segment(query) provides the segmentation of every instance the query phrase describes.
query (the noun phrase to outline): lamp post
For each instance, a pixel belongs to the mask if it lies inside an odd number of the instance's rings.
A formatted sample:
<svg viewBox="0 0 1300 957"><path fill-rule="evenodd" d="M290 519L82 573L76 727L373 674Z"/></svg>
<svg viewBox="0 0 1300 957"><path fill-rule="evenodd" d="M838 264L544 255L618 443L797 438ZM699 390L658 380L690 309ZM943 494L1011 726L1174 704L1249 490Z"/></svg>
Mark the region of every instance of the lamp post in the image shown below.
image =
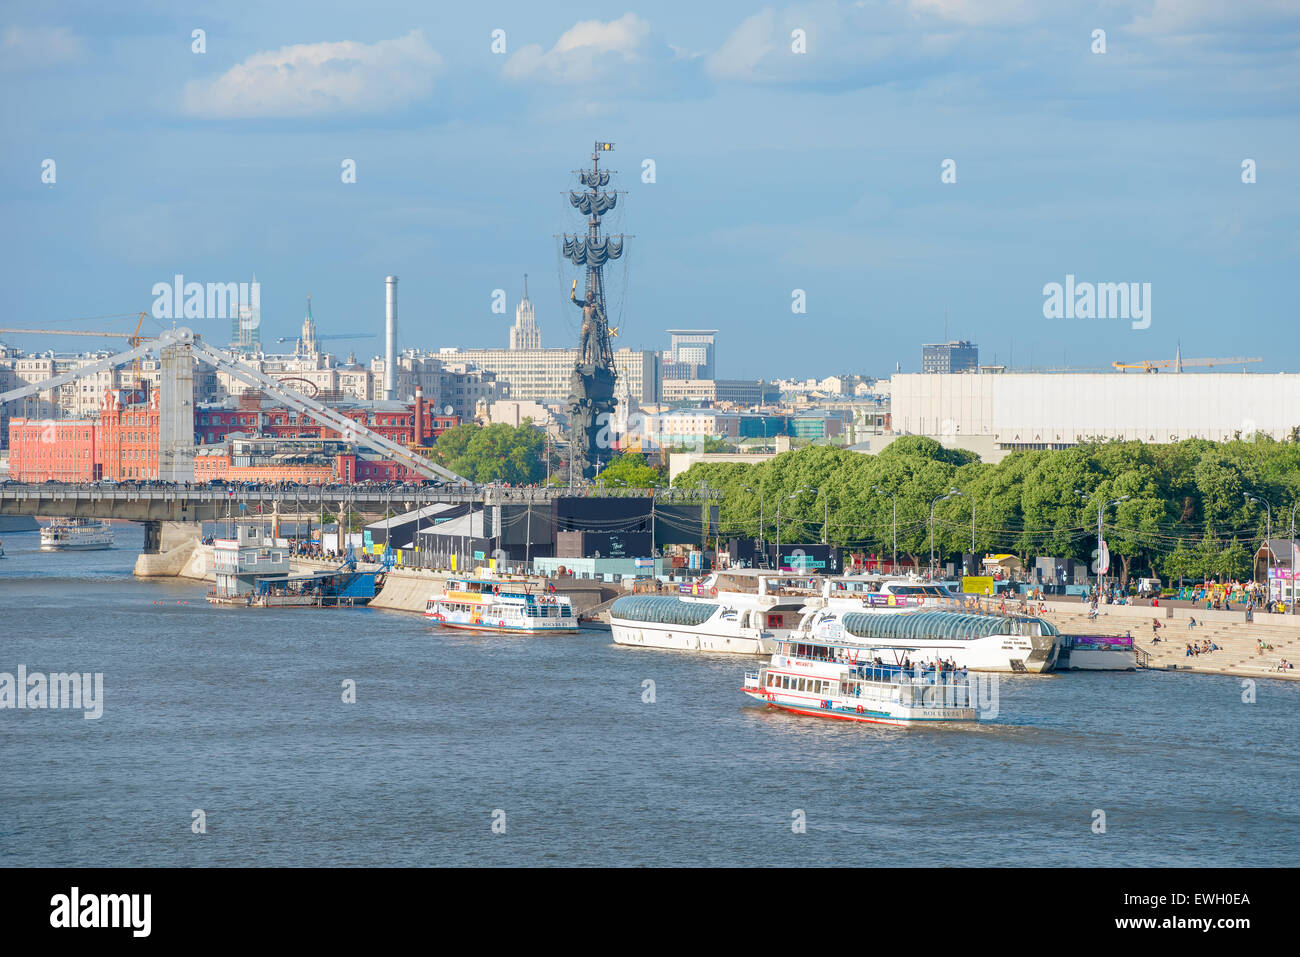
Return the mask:
<svg viewBox="0 0 1300 957"><path fill-rule="evenodd" d="M1246 499L1257 504L1263 504L1266 508L1266 536L1265 541L1266 563L1265 596L1266 603L1271 597L1271 504L1267 501L1247 493L1243 493ZM1252 578L1254 573L1254 563L1252 559Z"/></svg>
<svg viewBox="0 0 1300 957"><path fill-rule="evenodd" d="M949 493L937 497L932 500L930 510L930 578L934 579L936 567L935 558L934 533L934 510L938 502L945 501L955 496L962 494L954 488L950 488Z"/></svg>
<svg viewBox="0 0 1300 957"><path fill-rule="evenodd" d="M762 493L758 490L752 487L746 486L742 486L742 488L758 495L760 507L760 522L758 530L758 534L755 539L761 544L765 530L764 526L763 511L763 500Z"/></svg>
<svg viewBox="0 0 1300 957"><path fill-rule="evenodd" d="M1297 571L1295 558L1296 552L1295 518L1297 507L1300 507L1300 501L1296 501L1291 511L1290 536L1291 552L1289 556L1288 567L1290 582L1290 588L1288 600L1289 614L1296 615L1295 604L1297 582L1296 577Z"/></svg>
<svg viewBox="0 0 1300 957"><path fill-rule="evenodd" d="M1100 567L1103 550L1105 546L1103 531L1103 517L1104 509L1112 505L1117 505L1131 497L1126 495L1103 505L1099 504L1098 519L1098 562ZM1103 589L1105 573L1099 568L1098 572L1099 578L1099 596ZM1106 553L1106 566L1109 567L1109 553L1107 548Z"/></svg>
<svg viewBox="0 0 1300 957"><path fill-rule="evenodd" d="M748 486L742 486L743 489L753 492L759 496L760 512L760 518L759 533L756 537L760 539L762 538L764 530L763 509L763 500L762 493L758 490Z"/></svg>
<svg viewBox="0 0 1300 957"><path fill-rule="evenodd" d="M892 505L892 545L891 574L897 574L897 518L896 497L896 493L886 493L876 485L873 489L876 493L884 495L888 494L891 499Z"/></svg>

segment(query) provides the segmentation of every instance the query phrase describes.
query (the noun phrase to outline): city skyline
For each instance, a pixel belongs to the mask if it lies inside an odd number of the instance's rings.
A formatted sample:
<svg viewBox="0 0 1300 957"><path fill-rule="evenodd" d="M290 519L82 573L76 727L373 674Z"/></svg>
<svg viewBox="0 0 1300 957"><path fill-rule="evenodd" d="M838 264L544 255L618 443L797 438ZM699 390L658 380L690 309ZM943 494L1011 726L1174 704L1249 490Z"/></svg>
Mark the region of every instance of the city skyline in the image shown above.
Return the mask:
<svg viewBox="0 0 1300 957"><path fill-rule="evenodd" d="M148 309L152 285L180 273L204 283L262 278L266 338L294 335L311 292L321 335L382 330L381 277L403 276L402 347L505 347L524 275L548 345L576 343L578 324L553 236L570 227L562 194L596 136L616 143L611 164L627 194L610 224L639 238L611 279L611 324L621 326L619 346L662 351L667 328L716 328L726 345L719 376L770 378L919 370L921 343L969 338L987 364L1090 367L1174 356L1264 355L1261 373L1300 367L1289 329L1287 266L1294 258L1297 13L1264 1L1215 12L1210 4L1141 2L1035 10L1028 4L917 0L906 3L812 4L770 8L665 6L561 13L512 4L488 13L381 4L363 26L344 4L315 6L308 26L296 7L179 16L150 3L123 19L71 2L11 13L0 29L7 60L3 115L15 147L0 157L0 210L28 227L4 240L10 325L65 327L74 319ZM1044 286L1064 281L1151 284L1149 328L1121 319L1045 319ZM807 313L790 311L799 290Z"/></svg>

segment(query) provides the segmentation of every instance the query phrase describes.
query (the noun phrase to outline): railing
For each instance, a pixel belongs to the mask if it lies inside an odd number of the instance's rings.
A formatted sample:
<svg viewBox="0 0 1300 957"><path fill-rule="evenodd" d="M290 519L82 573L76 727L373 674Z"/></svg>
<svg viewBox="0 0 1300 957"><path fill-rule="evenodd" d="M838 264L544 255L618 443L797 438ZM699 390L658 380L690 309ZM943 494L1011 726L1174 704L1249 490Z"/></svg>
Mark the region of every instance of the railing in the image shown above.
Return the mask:
<svg viewBox="0 0 1300 957"><path fill-rule="evenodd" d="M1139 669L1147 669L1151 667L1151 654L1134 644L1133 648L1136 664Z"/></svg>

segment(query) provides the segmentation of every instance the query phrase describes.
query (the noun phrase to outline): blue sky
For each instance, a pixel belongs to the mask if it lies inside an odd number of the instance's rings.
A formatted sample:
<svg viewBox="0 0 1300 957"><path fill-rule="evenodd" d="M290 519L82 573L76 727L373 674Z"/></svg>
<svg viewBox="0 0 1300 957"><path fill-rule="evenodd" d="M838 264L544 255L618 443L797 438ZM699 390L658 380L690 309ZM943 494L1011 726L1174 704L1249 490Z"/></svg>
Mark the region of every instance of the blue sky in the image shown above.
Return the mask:
<svg viewBox="0 0 1300 957"><path fill-rule="evenodd" d="M308 292L322 333L377 332L350 345L363 357L382 349L383 276L400 275L401 342L408 346L504 346L525 272L546 345L569 345L578 327L553 234L582 226L563 195L597 139L613 140L622 199L610 225L635 236L610 278L621 345L666 348L665 328L717 327L719 375L738 378L919 371L921 343L949 336L975 339L985 362L1084 367L1172 356L1263 356L1258 371L1300 370L1294 290L1300 218L1300 8L1294 2L922 0L781 5L657 3L643 5L366 3L177 4L52 2L0 11L0 209L3 213L4 326L95 326L70 320L150 308L152 285L180 273L193 282L261 280L264 338L296 334ZM1141 330L1120 319L1044 319L1044 284L1078 281L1152 283L1152 325ZM495 288L508 291L508 315L490 311ZM791 313L792 290L806 291L807 314ZM56 183L41 183L43 160L56 161ZM205 30L206 53L192 53L192 30ZM343 160L356 161L356 183L341 182ZM656 183L640 181L645 158L656 162ZM940 182L944 160L956 162L956 183ZM20 347L70 343L9 336ZM1256 162L1256 183L1241 182L1245 159ZM792 52L792 31L804 31L807 53ZM505 54L491 52L495 29L505 30ZM1096 29L1105 30L1106 53L1092 53Z"/></svg>

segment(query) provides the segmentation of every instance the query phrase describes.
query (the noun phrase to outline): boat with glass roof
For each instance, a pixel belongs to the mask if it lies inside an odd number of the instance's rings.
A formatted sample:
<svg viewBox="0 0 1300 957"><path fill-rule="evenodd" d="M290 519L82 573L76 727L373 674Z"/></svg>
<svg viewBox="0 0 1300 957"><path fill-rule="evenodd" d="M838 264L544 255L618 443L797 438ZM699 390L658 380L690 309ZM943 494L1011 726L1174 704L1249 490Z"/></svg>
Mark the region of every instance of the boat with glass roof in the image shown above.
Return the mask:
<svg viewBox="0 0 1300 957"><path fill-rule="evenodd" d="M680 585L676 594L638 594L621 597L610 608L611 633L615 643L649 648L757 655L772 655L780 638L793 632L800 622L807 602L818 597L816 582L803 575L747 569L730 569L716 572L699 581Z"/></svg>
<svg viewBox="0 0 1300 957"><path fill-rule="evenodd" d="M841 611L832 606L808 612L800 626L798 636L812 640L844 641L871 657L879 656L887 662L898 663L905 659L927 663L947 661L974 671L1041 673L1055 669L1062 639L1056 627L1046 619L1030 615L948 607L883 614L866 611Z"/></svg>
<svg viewBox="0 0 1300 957"><path fill-rule="evenodd" d="M939 666L906 668L901 664L887 663L878 657L867 658L848 642L832 640L812 640L795 636L781 641L767 668L745 674L742 692L770 707L802 715L866 723L907 727L922 725L970 725L977 722L982 709L978 683L968 672Z"/></svg>
<svg viewBox="0 0 1300 957"><path fill-rule="evenodd" d="M507 633L540 634L574 633L578 630L578 623L569 597L555 594L552 589L540 593L530 582L503 577L467 577L448 579L442 592L429 598L426 605L425 617L448 628Z"/></svg>

